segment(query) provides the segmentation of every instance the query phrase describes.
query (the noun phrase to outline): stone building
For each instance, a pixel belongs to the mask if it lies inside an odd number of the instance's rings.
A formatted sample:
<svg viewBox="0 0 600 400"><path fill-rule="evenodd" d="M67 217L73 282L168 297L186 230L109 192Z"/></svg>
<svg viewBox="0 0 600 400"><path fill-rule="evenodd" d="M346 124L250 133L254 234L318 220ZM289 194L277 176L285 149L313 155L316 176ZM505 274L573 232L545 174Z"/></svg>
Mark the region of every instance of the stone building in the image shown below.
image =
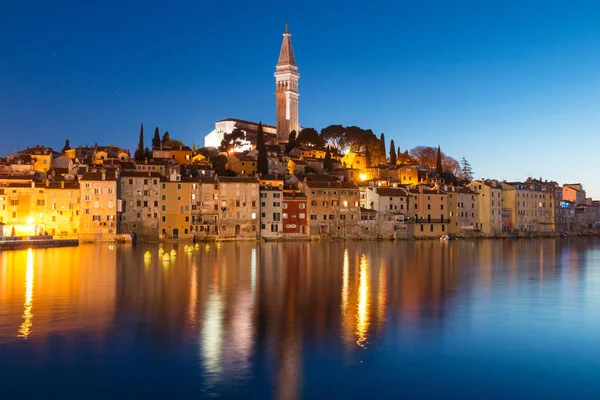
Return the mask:
<svg viewBox="0 0 600 400"><path fill-rule="evenodd" d="M233 153L228 159L226 166L229 169L239 175L254 175L257 170L257 160L255 157L248 155L244 153Z"/></svg>
<svg viewBox="0 0 600 400"><path fill-rule="evenodd" d="M278 187L264 186L260 188L260 212L261 210L260 221L261 226L260 235L266 239L279 239L283 233L283 225L282 221L283 209L283 190Z"/></svg>
<svg viewBox="0 0 600 400"><path fill-rule="evenodd" d="M478 194L469 188L451 187L446 187L448 211L450 222L448 226L448 230L450 234L472 235L481 230L479 219L479 207Z"/></svg>
<svg viewBox="0 0 600 400"><path fill-rule="evenodd" d="M117 225L116 221L117 209L117 175L115 171L109 172L103 170L84 173L80 180L80 224L79 235L81 239L96 240L113 240L117 232Z"/></svg>
<svg viewBox="0 0 600 400"><path fill-rule="evenodd" d="M307 197L308 215L310 215L309 223L311 236L322 236L334 238L356 238L360 237L361 231L358 224L359 218L359 212L360 198L358 186L351 182L331 182L307 181L301 183L300 189Z"/></svg>
<svg viewBox="0 0 600 400"><path fill-rule="evenodd" d="M555 225L557 233L564 233L576 231L575 220L575 210L576 206L575 202L570 201L563 199L563 187L557 187L555 190Z"/></svg>
<svg viewBox="0 0 600 400"><path fill-rule="evenodd" d="M197 201L195 208L192 205L192 226L194 235L201 240L209 240L216 239L219 234L219 187L216 178L210 177L199 179L199 201Z"/></svg>
<svg viewBox="0 0 600 400"><path fill-rule="evenodd" d="M119 178L119 189L118 198L120 201L120 211L118 216L119 228L119 233L134 233L139 239L158 239L159 233L159 226L161 176L159 172L149 172L123 171Z"/></svg>
<svg viewBox="0 0 600 400"><path fill-rule="evenodd" d="M259 181L257 177L217 177L217 181L219 186L219 222L220 226L219 233L219 239L257 239L259 234L259 215L260 211L259 196Z"/></svg>
<svg viewBox="0 0 600 400"><path fill-rule="evenodd" d="M470 189L479 194L478 199L479 217L478 222L482 233L487 236L492 237L501 235L502 231L502 188L499 182L494 180L476 180L467 185Z"/></svg>
<svg viewBox="0 0 600 400"><path fill-rule="evenodd" d="M503 208L510 210L512 228L525 233L550 233L555 231L554 225L555 221L554 208L554 196L551 186L534 180L529 180L525 182L502 182L502 200Z"/></svg>
<svg viewBox="0 0 600 400"><path fill-rule="evenodd" d="M45 201L45 184L32 181L27 182L19 180L14 182L5 182L0 184L0 222L4 223L4 232L6 236L33 236L43 234L45 229L44 223Z"/></svg>

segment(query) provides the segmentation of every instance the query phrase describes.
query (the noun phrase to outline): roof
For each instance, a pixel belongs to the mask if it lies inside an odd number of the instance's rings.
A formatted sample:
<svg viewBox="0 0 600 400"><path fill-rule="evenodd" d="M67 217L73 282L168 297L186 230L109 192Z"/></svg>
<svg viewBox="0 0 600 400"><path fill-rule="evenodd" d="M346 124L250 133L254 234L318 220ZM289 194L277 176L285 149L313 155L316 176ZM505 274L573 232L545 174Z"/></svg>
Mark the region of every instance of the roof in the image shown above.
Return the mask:
<svg viewBox="0 0 600 400"><path fill-rule="evenodd" d="M79 183L75 181L61 181L59 182L51 182L47 185L47 189L79 189Z"/></svg>
<svg viewBox="0 0 600 400"><path fill-rule="evenodd" d="M83 174L82 178L80 178L80 180L85 181L114 181L116 180L116 176L115 172L105 172L105 179L102 179L103 172L87 172Z"/></svg>
<svg viewBox="0 0 600 400"><path fill-rule="evenodd" d="M300 200L302 201L307 199L306 195L300 192L295 192L284 191L284 193L283 195L285 200Z"/></svg>
<svg viewBox="0 0 600 400"><path fill-rule="evenodd" d="M260 176L260 180L284 180L284 176L283 175L269 174L264 174Z"/></svg>
<svg viewBox="0 0 600 400"><path fill-rule="evenodd" d="M407 197L407 194L403 189L399 188L376 188L376 193L381 196L392 197Z"/></svg>
<svg viewBox="0 0 600 400"><path fill-rule="evenodd" d="M123 171L120 176L123 177L138 177L142 178L153 177L160 177L161 175L160 173L156 172L136 171Z"/></svg>
<svg viewBox="0 0 600 400"><path fill-rule="evenodd" d="M226 118L215 122L224 122L229 121L241 123L243 124L254 125L258 126L259 123L246 120L239 119L233 118ZM262 126L271 128L276 129L276 126L272 125L264 124L263 122Z"/></svg>
<svg viewBox="0 0 600 400"><path fill-rule="evenodd" d="M247 155L248 154L240 153L234 153L230 156L233 157L235 157L241 161L257 161L257 159Z"/></svg>
<svg viewBox="0 0 600 400"><path fill-rule="evenodd" d="M286 31L283 35L283 40L278 61L277 65L282 66L289 65L296 66L296 63L294 55L290 38L291 34L289 33L287 23L286 26Z"/></svg>
<svg viewBox="0 0 600 400"><path fill-rule="evenodd" d="M310 188L320 188L343 189L354 189L358 190L358 186L354 183L350 182L322 182L312 181L308 181L304 183Z"/></svg>
<svg viewBox="0 0 600 400"><path fill-rule="evenodd" d="M258 180L255 176L249 177L234 177L218 176L217 178L219 183L254 183L258 184Z"/></svg>

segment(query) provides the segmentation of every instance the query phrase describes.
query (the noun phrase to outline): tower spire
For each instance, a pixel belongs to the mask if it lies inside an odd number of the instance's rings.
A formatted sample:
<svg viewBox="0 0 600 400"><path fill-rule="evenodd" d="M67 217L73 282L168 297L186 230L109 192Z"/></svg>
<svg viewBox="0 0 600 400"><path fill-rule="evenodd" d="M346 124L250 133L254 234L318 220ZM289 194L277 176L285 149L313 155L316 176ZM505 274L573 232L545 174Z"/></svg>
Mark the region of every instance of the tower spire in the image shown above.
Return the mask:
<svg viewBox="0 0 600 400"><path fill-rule="evenodd" d="M277 138L279 142L286 142L289 134L293 131L299 132L300 127L298 120L298 80L300 76L297 71L298 69L292 47L289 30L289 25L286 23L285 33L283 33L283 39L275 74L276 82L276 104Z"/></svg>

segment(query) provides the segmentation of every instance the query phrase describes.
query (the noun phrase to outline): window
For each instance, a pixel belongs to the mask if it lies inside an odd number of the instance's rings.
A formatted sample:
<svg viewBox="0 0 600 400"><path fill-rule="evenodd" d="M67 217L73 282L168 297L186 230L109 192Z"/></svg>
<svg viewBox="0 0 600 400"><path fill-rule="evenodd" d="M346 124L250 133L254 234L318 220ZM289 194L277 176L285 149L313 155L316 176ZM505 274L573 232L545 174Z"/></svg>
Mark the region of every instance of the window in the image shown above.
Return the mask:
<svg viewBox="0 0 600 400"><path fill-rule="evenodd" d="M280 213L273 213L273 220L275 221L279 221L281 220L280 216L281 217Z"/></svg>
<svg viewBox="0 0 600 400"><path fill-rule="evenodd" d="M317 220L317 215L313 214L311 214L311 220Z"/></svg>
<svg viewBox="0 0 600 400"><path fill-rule="evenodd" d="M166 205L162 205L162 211L166 211Z"/></svg>
<svg viewBox="0 0 600 400"><path fill-rule="evenodd" d="M300 203L299 206L300 209L305 209L306 207L307 206L303 203Z"/></svg>
<svg viewBox="0 0 600 400"><path fill-rule="evenodd" d="M287 209L288 207L288 203L284 203L283 205L283 209Z"/></svg>
<svg viewBox="0 0 600 400"><path fill-rule="evenodd" d="M279 202L274 202L273 205L275 207L280 207L281 205L281 203Z"/></svg>
<svg viewBox="0 0 600 400"><path fill-rule="evenodd" d="M305 219L305 214L304 213L300 213L299 216L300 219Z"/></svg>
<svg viewBox="0 0 600 400"><path fill-rule="evenodd" d="M94 189L93 193L96 194L100 194L102 193L102 189L100 188L94 188Z"/></svg>
<svg viewBox="0 0 600 400"><path fill-rule="evenodd" d="M278 224L275 224L271 225L271 232L278 232L279 230L278 231L279 226Z"/></svg>
<svg viewBox="0 0 600 400"><path fill-rule="evenodd" d="M256 219L257 215L256 213L251 213L251 217L252 219Z"/></svg>
<svg viewBox="0 0 600 400"><path fill-rule="evenodd" d="M13 200L11 200L11 205L14 206L18 206L19 204L19 200L17 199Z"/></svg>
<svg viewBox="0 0 600 400"><path fill-rule="evenodd" d="M91 184L89 183L85 183L84 187L87 188L91 188Z"/></svg>
<svg viewBox="0 0 600 400"><path fill-rule="evenodd" d="M161 222L166 222L166 216L162 216L161 220L163 221Z"/></svg>
<svg viewBox="0 0 600 400"><path fill-rule="evenodd" d="M288 213L283 213L283 219L287 219L288 217Z"/></svg>
<svg viewBox="0 0 600 400"><path fill-rule="evenodd" d="M110 195L114 194L114 190L113 188L109 188L108 190L108 194Z"/></svg>
<svg viewBox="0 0 600 400"><path fill-rule="evenodd" d="M430 232L433 232L434 230L434 225L432 224L430 224Z"/></svg>

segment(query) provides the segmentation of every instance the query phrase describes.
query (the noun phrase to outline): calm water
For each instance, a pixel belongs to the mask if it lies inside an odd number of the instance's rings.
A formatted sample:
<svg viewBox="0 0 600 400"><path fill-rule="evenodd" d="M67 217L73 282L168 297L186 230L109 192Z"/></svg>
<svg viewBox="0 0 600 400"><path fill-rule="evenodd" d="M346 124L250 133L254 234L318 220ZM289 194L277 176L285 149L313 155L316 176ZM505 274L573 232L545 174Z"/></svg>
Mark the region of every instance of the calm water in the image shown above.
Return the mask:
<svg viewBox="0 0 600 400"><path fill-rule="evenodd" d="M600 398L600 239L566 239L556 240L355 243L213 244L187 255L180 245L177 259L168 264L158 261L156 245L83 245L77 248L0 252L0 399L19 399L60 394L62 398L141 398L191 395L196 398L420 398L557 398ZM142 253L151 250L154 259L145 263Z"/></svg>

